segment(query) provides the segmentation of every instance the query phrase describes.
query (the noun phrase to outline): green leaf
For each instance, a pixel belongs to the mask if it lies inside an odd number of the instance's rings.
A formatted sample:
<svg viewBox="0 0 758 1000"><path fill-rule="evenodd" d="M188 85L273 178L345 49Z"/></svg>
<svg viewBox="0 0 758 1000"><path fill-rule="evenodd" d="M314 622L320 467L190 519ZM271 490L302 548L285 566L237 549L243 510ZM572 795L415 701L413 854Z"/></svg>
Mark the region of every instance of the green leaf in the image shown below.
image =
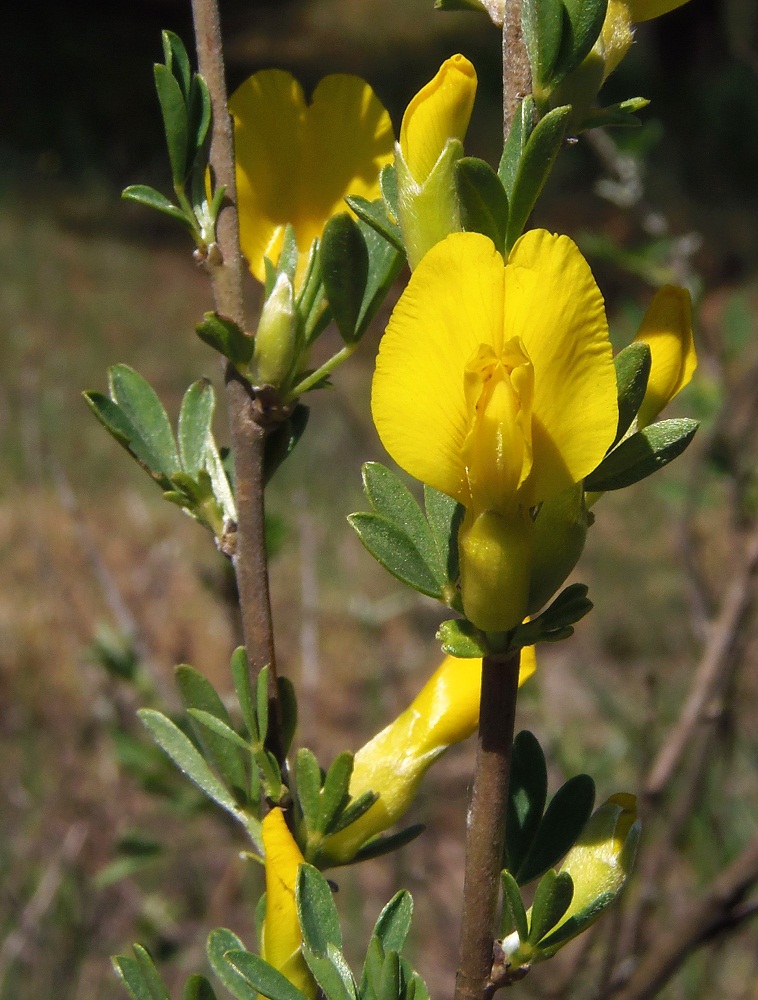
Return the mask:
<svg viewBox="0 0 758 1000"><path fill-rule="evenodd" d="M472 157L464 157L455 163L455 178L461 213L461 220L464 231L477 232L490 238L499 252L503 253L508 217L508 200L500 178L490 165L483 160Z"/></svg>
<svg viewBox="0 0 758 1000"><path fill-rule="evenodd" d="M366 548L391 574L417 591L437 599L441 598L441 588L438 578L428 566L423 556L413 541L401 528L384 516L372 513L354 513L347 518Z"/></svg>
<svg viewBox="0 0 758 1000"><path fill-rule="evenodd" d="M369 265L367 279L355 332L355 339L362 337L384 301L388 292L402 268L405 261L405 254L398 249L361 220L359 226L367 249Z"/></svg>
<svg viewBox="0 0 758 1000"><path fill-rule="evenodd" d="M248 954L241 940L228 929L216 929L209 934L207 945L207 954L211 968L226 989L238 1000L258 1000L258 989L250 986L248 979L226 960L227 953L233 953L237 958L239 953ZM286 983L298 996L282 994L280 1000L302 1000L301 996L293 985ZM273 1000L279 1000L278 993Z"/></svg>
<svg viewBox="0 0 758 1000"><path fill-rule="evenodd" d="M244 981L253 991L241 993L231 991L242 1000L261 994L271 1000L306 1000L305 995L279 972L258 956L244 950L230 949L224 954L223 959ZM232 989L226 982L227 988Z"/></svg>
<svg viewBox="0 0 758 1000"><path fill-rule="evenodd" d="M697 421L687 418L662 421L645 428L625 440L606 457L600 465L585 481L585 489L594 493L624 488L642 480L666 465L683 452L691 441L699 425Z"/></svg>
<svg viewBox="0 0 758 1000"><path fill-rule="evenodd" d="M326 956L328 944L341 950L342 938L337 911L330 886L322 874L314 866L301 863L296 880L296 898L298 914L304 942L313 953L320 957Z"/></svg>
<svg viewBox="0 0 758 1000"><path fill-rule="evenodd" d="M357 994L357 989L350 970L344 957L340 951L330 944L324 955L315 954L308 946L303 946L303 955L310 970L327 1000L356 1000Z"/></svg>
<svg viewBox="0 0 758 1000"><path fill-rule="evenodd" d="M250 753L251 749L250 744L234 730L231 726L227 725L211 713L200 709L188 708L188 715L199 722L201 726L218 736L224 741L238 748Z"/></svg>
<svg viewBox="0 0 758 1000"><path fill-rule="evenodd" d="M423 824L414 824L393 834L373 838L360 848L351 860L351 864L382 856L397 850L409 843L421 834L425 828Z"/></svg>
<svg viewBox="0 0 758 1000"><path fill-rule="evenodd" d="M297 700L294 685L287 677L277 676L277 682L282 721L280 735L282 752L285 756L289 753L296 730L298 719L298 711Z"/></svg>
<svg viewBox="0 0 758 1000"><path fill-rule="evenodd" d="M186 710L198 710L219 721L221 727L214 727L206 718L195 716L202 724L192 726L200 743L228 785L232 787L239 802L246 799L247 775L244 756L240 754L239 744L249 752L246 744L234 731L229 713L212 685L202 674L189 665L181 665L176 668L175 675L181 699Z"/></svg>
<svg viewBox="0 0 758 1000"><path fill-rule="evenodd" d="M375 924L372 935L379 939L384 952L392 951L401 952L410 929L413 910L413 900L408 890L401 890L386 904Z"/></svg>
<svg viewBox="0 0 758 1000"><path fill-rule="evenodd" d="M585 131L599 127L640 127L641 123L640 119L636 117L636 113L649 105L650 101L645 98L637 97L601 108L595 108L590 110L580 123L580 131Z"/></svg>
<svg viewBox="0 0 758 1000"><path fill-rule="evenodd" d="M387 950L376 987L377 1000L398 1000L402 995L401 990L402 982L400 958L396 950Z"/></svg>
<svg viewBox="0 0 758 1000"><path fill-rule="evenodd" d="M645 395L651 367L651 352L648 344L641 342L630 344L614 357L618 396L619 417L616 435L612 447L622 438L636 417Z"/></svg>
<svg viewBox="0 0 758 1000"><path fill-rule="evenodd" d="M184 986L182 1000L216 1000L216 995L210 983L204 976L198 974L194 974L189 977Z"/></svg>
<svg viewBox="0 0 758 1000"><path fill-rule="evenodd" d="M387 209L388 215L392 221L397 222L398 216L398 186L396 169L394 165L390 164L386 164L381 170L379 178L380 188L383 200Z"/></svg>
<svg viewBox="0 0 758 1000"><path fill-rule="evenodd" d="M372 936L367 949L363 967L359 994L362 1000L376 1000L376 985L379 979L384 959L384 951L380 941L376 936Z"/></svg>
<svg viewBox="0 0 758 1000"><path fill-rule="evenodd" d="M182 470L172 429L165 410L157 395L148 382L132 368L122 363L111 367L108 372L111 398L120 408L146 445L155 462L153 469L168 477Z"/></svg>
<svg viewBox="0 0 758 1000"><path fill-rule="evenodd" d="M299 255L294 228L290 223L286 223L281 251L276 271L276 275L285 273L289 278L294 285ZM267 289L267 299L270 294Z"/></svg>
<svg viewBox="0 0 758 1000"><path fill-rule="evenodd" d="M512 763L507 810L505 864L516 878L527 855L540 824L546 802L548 781L545 757L537 738L527 730L523 730L515 737L512 753Z"/></svg>
<svg viewBox="0 0 758 1000"><path fill-rule="evenodd" d="M259 672L256 681L255 699L257 723L260 741L265 744L268 732L269 712L269 699L268 686L270 670L268 666L264 666Z"/></svg>
<svg viewBox="0 0 758 1000"><path fill-rule="evenodd" d="M156 64L154 68L155 83L160 104L173 180L175 187L183 187L187 177L188 165L188 121L187 108L180 84L166 65Z"/></svg>
<svg viewBox="0 0 758 1000"><path fill-rule="evenodd" d="M528 936L528 921L526 911L518 884L509 870L505 869L501 871L502 909L499 932L501 938L505 937L515 930L518 934L520 941L526 941Z"/></svg>
<svg viewBox="0 0 758 1000"><path fill-rule="evenodd" d="M562 0L522 0L521 13L524 40L527 50L534 83L542 90L550 80L560 51L564 24L565 9Z"/></svg>
<svg viewBox="0 0 758 1000"><path fill-rule="evenodd" d="M191 68L189 58L185 47L180 37L170 30L162 30L162 42L165 64L176 79L186 101L189 96L191 81Z"/></svg>
<svg viewBox="0 0 758 1000"><path fill-rule="evenodd" d="M265 453L264 460L266 485L284 461L292 452L304 433L309 417L309 408L299 402L287 419L279 424L275 429L268 434L265 443Z"/></svg>
<svg viewBox="0 0 758 1000"><path fill-rule="evenodd" d="M515 874L520 885L528 884L558 863L576 842L592 812L595 796L595 784L590 776L582 774L569 779L553 796L534 836L530 850Z"/></svg>
<svg viewBox="0 0 758 1000"><path fill-rule="evenodd" d="M159 975L146 951L139 945L133 945L136 960L126 956L116 956L112 959L112 963L119 978L133 1000L169 1000L169 995L166 987Z"/></svg>
<svg viewBox="0 0 758 1000"><path fill-rule="evenodd" d="M552 169L555 160L562 144L571 112L570 105L553 109L541 119L530 136L519 164L511 196L505 249L508 253L522 233L537 200Z"/></svg>
<svg viewBox="0 0 758 1000"><path fill-rule="evenodd" d="M553 87L582 63L599 37L607 11L608 0L561 0L564 12L560 50L551 81Z"/></svg>
<svg viewBox="0 0 758 1000"><path fill-rule="evenodd" d="M459 575L458 532L465 513L464 507L454 499L428 486L424 486L424 502L427 522L433 538L439 564L444 570L444 579L447 584L455 584Z"/></svg>
<svg viewBox="0 0 758 1000"><path fill-rule="evenodd" d="M195 478L204 465L215 405L215 394L212 385L208 379L200 379L190 386L183 397L178 424L178 437L179 451L182 467L186 473Z"/></svg>
<svg viewBox="0 0 758 1000"><path fill-rule="evenodd" d="M170 484L166 476L157 468L160 463L158 458L143 439L121 408L108 397L98 392L91 391L83 393L84 398L90 408L100 422L116 441L139 463L142 468L164 488L168 488Z"/></svg>
<svg viewBox="0 0 758 1000"><path fill-rule="evenodd" d="M374 230L399 251L404 254L404 246L399 226L389 217L385 203L381 198L371 201L359 196L347 196L346 202L360 220Z"/></svg>
<svg viewBox="0 0 758 1000"><path fill-rule="evenodd" d="M531 914L531 923L528 938L529 944L536 945L557 924L570 905L574 890L573 881L567 872L557 873L550 868L545 874L539 883L536 890Z"/></svg>
<svg viewBox="0 0 758 1000"><path fill-rule="evenodd" d="M147 185L131 185L124 189L121 195L122 199L133 201L147 207L158 211L172 218L191 231L193 227L192 222L183 211L158 191Z"/></svg>
<svg viewBox="0 0 758 1000"><path fill-rule="evenodd" d="M519 166L525 149L536 122L536 106L533 98L530 94L522 100L515 114L511 129L505 142L503 152L498 169L498 175L503 185L509 204L512 197Z"/></svg>
<svg viewBox="0 0 758 1000"><path fill-rule="evenodd" d="M321 274L330 308L340 334L348 345L358 339L356 335L369 273L369 255L365 240L358 223L347 213L339 213L331 218L325 227L321 243Z"/></svg>
<svg viewBox="0 0 758 1000"><path fill-rule="evenodd" d="M436 578L440 586L446 582L446 565L441 557L431 528L419 505L400 479L389 469L377 462L368 462L363 465L362 474L365 492L375 513L385 517L406 535L421 555L426 565Z"/></svg>
<svg viewBox="0 0 758 1000"><path fill-rule="evenodd" d="M576 583L567 587L559 594L548 608L534 619L523 623L513 630L510 638L511 648L533 645L538 642L557 642L573 634L572 626L592 610L593 605L587 596L588 586Z"/></svg>
<svg viewBox="0 0 758 1000"><path fill-rule="evenodd" d="M212 118L212 108L210 96L207 85L203 77L196 74L192 80L188 103L188 134L191 145L190 151L193 161L203 153ZM206 197L205 186L205 164L201 162L196 164L196 174L199 184L200 205L204 202Z"/></svg>
<svg viewBox="0 0 758 1000"><path fill-rule="evenodd" d="M330 766L325 776L320 796L320 802L316 828L318 832L326 835L333 832L333 823L349 800L349 784L353 769L354 754L344 751L337 756Z"/></svg>
<svg viewBox="0 0 758 1000"><path fill-rule="evenodd" d="M367 791L357 797L351 800L347 806L337 814L334 820L330 823L327 831L330 836L339 832L355 822L371 808L379 798L379 794Z"/></svg>
<svg viewBox="0 0 758 1000"><path fill-rule="evenodd" d="M315 831L317 827L320 803L320 795L322 780L321 770L314 754L308 748L299 748L295 757L294 770L295 790L307 831Z"/></svg>
<svg viewBox="0 0 758 1000"><path fill-rule="evenodd" d="M189 739L173 722L160 712L150 709L140 709L137 714L156 742L168 755L180 770L210 798L233 816L244 826L256 845L263 849L259 821L238 807L232 795L213 773L202 756Z"/></svg>
<svg viewBox="0 0 758 1000"><path fill-rule="evenodd" d="M245 366L250 362L254 349L254 338L245 334L233 320L213 312L206 312L204 316L204 321L196 326L196 332L200 339L238 366Z"/></svg>
<svg viewBox="0 0 758 1000"><path fill-rule="evenodd" d="M233 653L230 662L230 667L237 697L243 719L253 742L260 742L253 702L248 663L244 646L238 646Z"/></svg>
<svg viewBox="0 0 758 1000"><path fill-rule="evenodd" d="M452 656L463 658L474 658L486 656L490 650L485 634L475 627L472 623L465 619L454 619L443 622L439 627L435 637L441 642L443 651Z"/></svg>

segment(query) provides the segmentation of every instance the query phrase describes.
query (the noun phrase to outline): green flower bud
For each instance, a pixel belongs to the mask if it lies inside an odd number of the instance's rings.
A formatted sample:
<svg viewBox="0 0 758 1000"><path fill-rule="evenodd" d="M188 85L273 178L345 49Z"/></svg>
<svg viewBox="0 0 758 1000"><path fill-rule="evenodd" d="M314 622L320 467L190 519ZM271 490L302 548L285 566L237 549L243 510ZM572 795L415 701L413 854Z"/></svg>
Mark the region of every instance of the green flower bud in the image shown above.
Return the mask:
<svg viewBox="0 0 758 1000"><path fill-rule="evenodd" d="M292 282L284 272L278 276L271 294L265 302L255 339L255 345L251 366L251 378L256 386L269 385L281 389L291 375L297 353L297 321Z"/></svg>
<svg viewBox="0 0 758 1000"><path fill-rule="evenodd" d="M531 616L539 611L557 591L576 565L584 548L588 526L593 520L586 507L582 483L578 483L542 504L537 515L534 525L534 551L529 593L528 612Z"/></svg>

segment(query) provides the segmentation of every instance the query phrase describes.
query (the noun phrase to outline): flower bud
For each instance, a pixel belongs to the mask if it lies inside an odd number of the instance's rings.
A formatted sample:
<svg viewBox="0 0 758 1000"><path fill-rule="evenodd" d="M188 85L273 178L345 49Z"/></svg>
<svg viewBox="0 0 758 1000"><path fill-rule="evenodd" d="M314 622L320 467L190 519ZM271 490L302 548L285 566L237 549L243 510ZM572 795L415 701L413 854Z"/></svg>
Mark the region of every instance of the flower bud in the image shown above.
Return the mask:
<svg viewBox="0 0 758 1000"><path fill-rule="evenodd" d="M321 858L332 865L348 863L362 845L397 822L413 801L422 778L429 767L448 747L468 738L478 727L482 665L480 659L464 659L447 656L411 704L393 722L356 752L349 790L354 798L368 791L378 793L381 797L363 816L344 830L328 838L323 847ZM537 669L533 646L521 650L520 685Z"/></svg>
<svg viewBox="0 0 758 1000"><path fill-rule="evenodd" d="M415 268L427 251L451 232L461 231L460 211L456 189L455 164L463 155L463 144L475 98L477 79L473 65L463 55L455 55L444 62L434 79L422 88L410 102L403 118L399 141L396 145L396 163L398 186L398 214L411 268Z"/></svg>
<svg viewBox="0 0 758 1000"><path fill-rule="evenodd" d="M531 616L544 606L562 585L577 563L584 548L588 526L591 518L585 504L583 485L578 483L542 504L534 522L534 552L530 584L528 609Z"/></svg>
<svg viewBox="0 0 758 1000"><path fill-rule="evenodd" d="M298 919L295 892L298 870L304 859L287 826L282 810L276 807L267 814L262 823L262 833L265 855L266 908L261 937L261 956L311 1000L315 1000L317 987L301 953L302 935Z"/></svg>
<svg viewBox="0 0 758 1000"><path fill-rule="evenodd" d="M690 382L697 365L697 360L692 332L690 298L685 289L670 285L662 287L655 295L644 317L634 342L647 343L651 350L651 368L645 395L637 416L637 425L640 430L652 423L669 402Z"/></svg>
<svg viewBox="0 0 758 1000"><path fill-rule="evenodd" d="M291 375L297 352L297 320L292 283L286 273L280 273L271 293L264 305L255 338L255 345L251 366L251 378L256 386L270 385L280 389Z"/></svg>

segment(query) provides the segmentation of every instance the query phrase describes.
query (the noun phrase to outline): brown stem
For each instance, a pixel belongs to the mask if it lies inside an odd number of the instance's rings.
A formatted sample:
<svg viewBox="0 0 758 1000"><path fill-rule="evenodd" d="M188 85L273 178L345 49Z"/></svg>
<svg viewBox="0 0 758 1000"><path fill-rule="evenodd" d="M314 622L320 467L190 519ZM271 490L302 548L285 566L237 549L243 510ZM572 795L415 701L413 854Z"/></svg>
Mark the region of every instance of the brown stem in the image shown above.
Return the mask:
<svg viewBox="0 0 758 1000"><path fill-rule="evenodd" d="M499 656L487 656L483 661L478 744L475 776L468 822L459 969L456 978L455 1000L485 1000L496 991L490 981L493 959L494 928L505 832L505 822L518 685L520 655L518 651Z"/></svg>
<svg viewBox="0 0 758 1000"><path fill-rule="evenodd" d="M249 386L229 363L224 374L235 467L235 497L237 509L237 522L232 549L240 604L244 642L250 667L255 675L265 666L269 666L269 718L278 723L270 728L268 747L280 758L281 709L278 694L265 536L264 482L264 461L266 440L272 426L265 400L255 398ZM210 252L206 263L211 276L216 310L245 329L242 286L244 264L240 249L236 194L232 124L228 111L218 0L192 0L199 70L208 85L213 111L213 127L210 151L210 165L215 185L226 185L226 198L217 223L217 252Z"/></svg>
<svg viewBox="0 0 758 1000"><path fill-rule="evenodd" d="M521 100L529 94L532 88L531 73L526 47L524 43L521 24L521 0L506 0L504 10L503 33L503 105L504 139L508 138L516 111Z"/></svg>

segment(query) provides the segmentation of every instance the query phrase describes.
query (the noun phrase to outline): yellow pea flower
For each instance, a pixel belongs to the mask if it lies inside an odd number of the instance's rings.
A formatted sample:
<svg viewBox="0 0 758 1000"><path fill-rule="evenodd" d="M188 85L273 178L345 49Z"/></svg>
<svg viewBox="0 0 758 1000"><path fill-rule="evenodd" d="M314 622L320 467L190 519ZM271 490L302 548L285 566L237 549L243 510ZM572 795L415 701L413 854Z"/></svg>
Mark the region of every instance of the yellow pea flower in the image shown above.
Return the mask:
<svg viewBox="0 0 758 1000"><path fill-rule="evenodd" d="M276 263L280 255L286 224L292 224L300 254L298 277L302 277L313 238L320 237L330 216L346 209L344 198L348 195L362 196L370 200L380 197L378 177L383 166L391 162L394 140L391 119L367 83L355 76L339 74L326 77L316 86L310 106L306 102L301 86L289 73L279 70L264 70L253 75L236 90L228 104L234 123L237 191L241 245L253 275L261 282L265 277L264 257Z"/></svg>
<svg viewBox="0 0 758 1000"><path fill-rule="evenodd" d="M690 296L685 289L674 286L664 286L656 294L646 312L634 342L646 342L651 350L651 369L645 396L637 416L637 426L641 429L652 423L664 408L691 380L697 365L697 359L692 330Z"/></svg>
<svg viewBox="0 0 758 1000"><path fill-rule="evenodd" d="M301 953L302 935L298 919L295 896L295 889L298 870L304 859L287 826L282 810L277 807L268 812L262 823L262 835L265 854L266 911L261 938L261 957L280 972L310 1000L316 1000L317 986Z"/></svg>
<svg viewBox="0 0 758 1000"><path fill-rule="evenodd" d="M412 476L458 500L467 510L459 535L463 607L468 619L484 631L505 632L537 610L529 601L535 525L541 503L553 500L579 482L598 465L614 439L618 416L616 380L602 296L582 255L572 240L536 229L522 236L505 262L489 239L476 233L455 233L430 250L411 278L392 315L380 346L372 393L372 412L381 440L392 458Z"/></svg>
<svg viewBox="0 0 758 1000"><path fill-rule="evenodd" d="M551 957L568 942L588 928L615 899L621 891L633 869L641 827L638 821L635 796L627 793L619 793L612 796L592 813L576 843L567 854L560 871L570 874L574 885L574 892L567 911L540 944L532 945L520 941L516 931L500 943L513 971ZM526 915L531 924L531 909Z"/></svg>
<svg viewBox="0 0 758 1000"><path fill-rule="evenodd" d="M411 268L415 268L429 248L452 232L461 230L460 213L455 186L454 163L463 156L463 143L473 107L477 84L476 71L468 59L459 54L446 60L434 78L421 89L410 102L404 115L395 156L398 184L398 214Z"/></svg>
<svg viewBox="0 0 758 1000"><path fill-rule="evenodd" d="M349 862L361 846L397 822L415 798L421 780L429 767L448 747L464 740L474 733L478 724L481 683L482 659L460 659L448 655L411 704L393 722L356 752L349 791L354 798L370 790L380 794L379 800L356 822L328 839L323 846L322 857L333 865ZM520 686L536 669L534 647L522 649L519 679Z"/></svg>

